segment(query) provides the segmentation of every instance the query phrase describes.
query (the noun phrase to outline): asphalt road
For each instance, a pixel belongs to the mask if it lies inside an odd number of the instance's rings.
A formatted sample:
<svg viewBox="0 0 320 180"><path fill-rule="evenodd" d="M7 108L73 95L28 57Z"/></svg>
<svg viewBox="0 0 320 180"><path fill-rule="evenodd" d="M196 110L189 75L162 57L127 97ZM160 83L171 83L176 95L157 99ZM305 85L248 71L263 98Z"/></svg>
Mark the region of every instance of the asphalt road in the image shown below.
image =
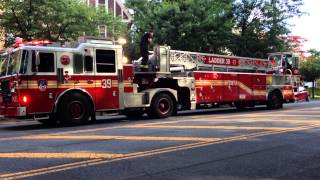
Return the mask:
<svg viewBox="0 0 320 180"><path fill-rule="evenodd" d="M76 127L49 128L32 121L17 121L9 120L0 122L0 179L44 179L48 180L67 179L134 179L138 180L157 179L173 180L214 179L320 179L320 101L286 104L283 110L271 111L259 108L240 111L226 109L222 110L190 112L166 119L151 120L145 119L133 121L129 121L120 116L110 117L102 117L94 124Z"/></svg>

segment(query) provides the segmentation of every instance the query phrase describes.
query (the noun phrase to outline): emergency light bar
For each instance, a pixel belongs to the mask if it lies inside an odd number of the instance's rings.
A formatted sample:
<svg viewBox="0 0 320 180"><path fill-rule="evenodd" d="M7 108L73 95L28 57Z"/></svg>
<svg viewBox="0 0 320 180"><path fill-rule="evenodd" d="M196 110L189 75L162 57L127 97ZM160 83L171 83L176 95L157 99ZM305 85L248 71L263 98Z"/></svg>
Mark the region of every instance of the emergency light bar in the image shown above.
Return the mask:
<svg viewBox="0 0 320 180"><path fill-rule="evenodd" d="M109 45L113 45L114 43L112 41L102 40L88 40L85 42L92 44L100 44Z"/></svg>
<svg viewBox="0 0 320 180"><path fill-rule="evenodd" d="M51 44L51 42L47 40L39 40L41 41L36 40L35 41L25 42L20 42L22 41L14 42L16 43L12 46L15 48L26 46L26 45L31 46L38 46Z"/></svg>

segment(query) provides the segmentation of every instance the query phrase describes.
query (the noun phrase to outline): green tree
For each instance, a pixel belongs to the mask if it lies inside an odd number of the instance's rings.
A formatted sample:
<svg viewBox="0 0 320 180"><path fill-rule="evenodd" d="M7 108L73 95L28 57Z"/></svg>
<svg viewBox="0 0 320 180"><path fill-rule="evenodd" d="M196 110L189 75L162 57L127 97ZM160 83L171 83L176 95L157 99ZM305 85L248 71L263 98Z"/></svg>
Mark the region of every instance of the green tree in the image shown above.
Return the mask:
<svg viewBox="0 0 320 180"><path fill-rule="evenodd" d="M131 34L133 38L134 47L137 49L140 38L144 32L154 28L155 36L155 42L159 44L167 44L171 46L175 49L203 52L224 53L226 49L239 56L260 57L265 57L267 53L278 51L289 51L289 46L281 37L286 35L290 32L289 27L288 20L294 16L299 16L303 14L300 10L303 0L233 0L229 1L223 0L164 0L160 1L156 0L126 0L126 6L133 10L134 24Z"/></svg>
<svg viewBox="0 0 320 180"><path fill-rule="evenodd" d="M313 59L319 57L320 57L320 51L319 51L315 49L311 49L307 51L311 54L311 58Z"/></svg>
<svg viewBox="0 0 320 180"><path fill-rule="evenodd" d="M314 99L315 93L315 83L316 79L320 78L320 52L315 50L310 50L309 52L311 51L312 56L305 61L301 63L300 71L304 79L304 80L308 81L313 82L312 91L312 95Z"/></svg>
<svg viewBox="0 0 320 180"><path fill-rule="evenodd" d="M4 12L0 19L0 26L3 26L7 32L27 40L38 39L36 38L47 39L53 41L61 41L74 40L83 35L97 35L98 33L97 27L100 23L106 25L111 29L114 36L124 33L125 27L119 18L115 18L111 14L107 14L104 10L92 8L87 6L84 1L80 0L0 0L0 3Z"/></svg>
<svg viewBox="0 0 320 180"><path fill-rule="evenodd" d="M238 56L255 57L265 57L265 49L267 49L267 45L266 41L264 24L261 17L262 16L263 0L242 0L234 3L234 16L236 24L235 25L235 32L233 36L233 43L230 48L234 54Z"/></svg>
<svg viewBox="0 0 320 180"><path fill-rule="evenodd" d="M133 10L134 26L132 30L133 42L135 47L137 48L141 37L144 32L153 29L155 34L155 42L159 44L168 44L174 49L204 52L223 53L228 45L231 43L230 41L232 34L233 23L232 6L232 1L218 0L164 0L160 2L159 1L137 0L126 0L126 6ZM138 49L134 52L138 54Z"/></svg>
<svg viewBox="0 0 320 180"><path fill-rule="evenodd" d="M259 57L265 57L268 52L285 51L291 50L289 46L281 37L288 35L290 33L288 21L291 17L304 15L300 10L302 4L302 0L239 0L234 3L234 17L236 21L236 30L234 35L233 44L231 47L233 53L240 56Z"/></svg>
<svg viewBox="0 0 320 180"><path fill-rule="evenodd" d="M269 52L284 51L288 50L288 44L284 43L282 39L278 37L290 34L288 20L296 16L300 16L304 14L300 9L303 4L303 0L265 0L264 5L262 10L264 18L263 19L266 29L267 41L269 49L268 50Z"/></svg>

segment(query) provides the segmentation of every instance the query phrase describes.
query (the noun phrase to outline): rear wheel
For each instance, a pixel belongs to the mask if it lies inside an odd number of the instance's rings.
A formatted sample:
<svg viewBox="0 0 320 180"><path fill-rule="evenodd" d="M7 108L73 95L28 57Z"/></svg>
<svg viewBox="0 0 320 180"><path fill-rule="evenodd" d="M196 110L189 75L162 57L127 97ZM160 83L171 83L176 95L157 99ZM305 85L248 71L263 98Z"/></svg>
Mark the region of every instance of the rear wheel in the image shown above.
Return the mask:
<svg viewBox="0 0 320 180"><path fill-rule="evenodd" d="M128 119L136 120L137 119L141 119L143 116L145 112L142 110L126 110L122 113L126 116L127 116Z"/></svg>
<svg viewBox="0 0 320 180"><path fill-rule="evenodd" d="M54 126L58 125L58 123L56 119L55 119L53 115L50 115L48 119L42 119L37 121L46 126Z"/></svg>
<svg viewBox="0 0 320 180"><path fill-rule="evenodd" d="M57 116L59 121L64 125L78 125L83 124L88 122L89 118L89 117L92 113L90 112L92 108L91 109L91 104L88 99L88 98L83 95L79 93L71 93L73 94L69 94L63 98L59 104L57 112Z"/></svg>
<svg viewBox="0 0 320 180"><path fill-rule="evenodd" d="M172 99L168 94L163 93L156 95L153 99L149 110L148 113L149 117L154 118L166 118L170 116L174 113L175 109L174 107L174 103Z"/></svg>
<svg viewBox="0 0 320 180"><path fill-rule="evenodd" d="M283 107L283 102L282 95L278 92L271 92L268 97L267 106L268 109L279 109Z"/></svg>
<svg viewBox="0 0 320 180"><path fill-rule="evenodd" d="M235 107L239 110L242 110L246 108L247 106L248 105L244 102L236 102L234 103Z"/></svg>

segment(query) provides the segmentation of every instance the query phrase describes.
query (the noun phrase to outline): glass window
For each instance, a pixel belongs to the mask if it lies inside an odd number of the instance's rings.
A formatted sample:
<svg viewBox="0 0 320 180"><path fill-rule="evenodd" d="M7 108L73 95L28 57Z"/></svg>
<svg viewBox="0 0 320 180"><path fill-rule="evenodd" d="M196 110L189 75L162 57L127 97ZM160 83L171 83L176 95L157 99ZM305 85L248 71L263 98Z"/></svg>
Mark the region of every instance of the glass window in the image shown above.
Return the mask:
<svg viewBox="0 0 320 180"><path fill-rule="evenodd" d="M0 56L0 75L2 76L6 76L7 66L8 59L8 55L4 56Z"/></svg>
<svg viewBox="0 0 320 180"><path fill-rule="evenodd" d="M19 70L20 60L20 51L16 51L16 52L11 53L9 57L8 66L7 75L10 75L17 74Z"/></svg>
<svg viewBox="0 0 320 180"><path fill-rule="evenodd" d="M54 53L46 53L40 52L39 55L39 62L40 62L38 66L36 64L36 55L35 51L33 51L32 56L32 70L33 72L54 72L55 67L54 66ZM38 70L36 71L36 67Z"/></svg>
<svg viewBox="0 0 320 180"><path fill-rule="evenodd" d="M295 68L299 68L299 57L293 57L293 65Z"/></svg>
<svg viewBox="0 0 320 180"><path fill-rule="evenodd" d="M281 62L282 64L281 59L282 59L281 55L273 55L269 57L269 61L270 61L272 66L274 67L278 66L282 66Z"/></svg>
<svg viewBox="0 0 320 180"><path fill-rule="evenodd" d="M83 66L84 68L83 63L83 56L80 54L74 54L73 58L74 64L74 73L77 74L82 74L83 72Z"/></svg>
<svg viewBox="0 0 320 180"><path fill-rule="evenodd" d="M107 36L107 30L106 26L102 25L101 25L97 28L99 29L99 33L100 37L106 38Z"/></svg>
<svg viewBox="0 0 320 180"><path fill-rule="evenodd" d="M298 68L298 66L299 58L297 57L295 57L291 55L287 55L286 57L287 59L288 67Z"/></svg>
<svg viewBox="0 0 320 180"><path fill-rule="evenodd" d="M20 69L19 74L25 74L27 70L28 59L29 53L27 50L23 50L22 55L21 61L21 65Z"/></svg>
<svg viewBox="0 0 320 180"><path fill-rule="evenodd" d="M112 73L116 72L115 54L115 51L113 50L96 50L96 58L97 72L100 73Z"/></svg>
<svg viewBox="0 0 320 180"><path fill-rule="evenodd" d="M84 60L85 66L85 72L93 72L93 60L92 56L85 56L85 60L84 58L85 62Z"/></svg>

